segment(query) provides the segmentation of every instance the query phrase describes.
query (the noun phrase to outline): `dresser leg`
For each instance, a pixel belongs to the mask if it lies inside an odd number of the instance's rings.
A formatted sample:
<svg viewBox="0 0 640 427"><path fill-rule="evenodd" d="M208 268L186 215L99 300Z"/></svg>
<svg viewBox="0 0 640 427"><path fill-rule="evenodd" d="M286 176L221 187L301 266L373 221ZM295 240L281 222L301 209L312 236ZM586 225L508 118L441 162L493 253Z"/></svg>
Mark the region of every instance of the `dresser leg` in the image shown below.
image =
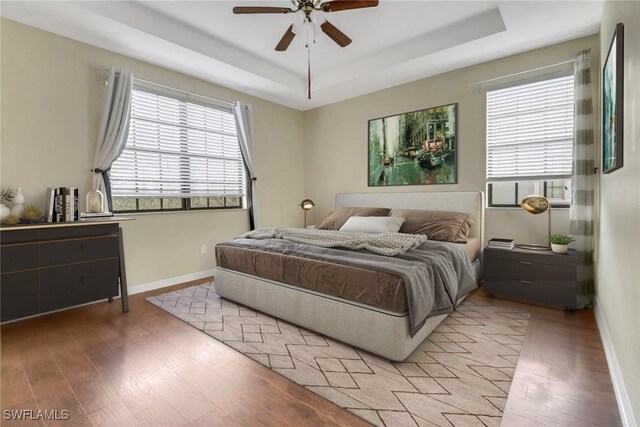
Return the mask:
<svg viewBox="0 0 640 427"><path fill-rule="evenodd" d="M112 303L113 301L113 297L109 297L108 300L109 303Z"/></svg>
<svg viewBox="0 0 640 427"><path fill-rule="evenodd" d="M123 312L129 312L128 296L128 292L126 274L125 261L124 252L123 235L123 231L120 226L118 234L119 238L119 268L120 288L122 307Z"/></svg>

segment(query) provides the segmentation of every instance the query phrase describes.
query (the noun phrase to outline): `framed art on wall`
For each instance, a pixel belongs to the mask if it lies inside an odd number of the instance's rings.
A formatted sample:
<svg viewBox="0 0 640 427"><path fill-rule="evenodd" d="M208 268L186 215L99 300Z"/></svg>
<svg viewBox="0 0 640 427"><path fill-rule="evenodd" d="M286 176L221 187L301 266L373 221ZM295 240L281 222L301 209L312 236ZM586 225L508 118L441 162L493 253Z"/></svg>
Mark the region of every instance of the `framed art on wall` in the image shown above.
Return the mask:
<svg viewBox="0 0 640 427"><path fill-rule="evenodd" d="M603 78L602 109L603 118L602 127L602 168L604 174L609 173L623 166L623 93L624 71L623 65L624 43L624 25L618 22L604 65L602 73Z"/></svg>
<svg viewBox="0 0 640 427"><path fill-rule="evenodd" d="M454 103L402 114L369 120L368 125L368 187L387 186L443 184L457 184L457 103Z"/></svg>

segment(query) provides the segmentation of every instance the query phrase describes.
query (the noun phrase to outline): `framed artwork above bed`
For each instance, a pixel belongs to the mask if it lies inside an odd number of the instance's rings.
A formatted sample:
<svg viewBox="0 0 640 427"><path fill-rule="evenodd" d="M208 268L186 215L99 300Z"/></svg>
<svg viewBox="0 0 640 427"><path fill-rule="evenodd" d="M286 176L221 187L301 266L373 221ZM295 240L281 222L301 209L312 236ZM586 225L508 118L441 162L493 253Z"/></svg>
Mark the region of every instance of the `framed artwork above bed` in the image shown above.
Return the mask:
<svg viewBox="0 0 640 427"><path fill-rule="evenodd" d="M457 103L401 114L369 120L368 125L368 187L411 185L457 184Z"/></svg>

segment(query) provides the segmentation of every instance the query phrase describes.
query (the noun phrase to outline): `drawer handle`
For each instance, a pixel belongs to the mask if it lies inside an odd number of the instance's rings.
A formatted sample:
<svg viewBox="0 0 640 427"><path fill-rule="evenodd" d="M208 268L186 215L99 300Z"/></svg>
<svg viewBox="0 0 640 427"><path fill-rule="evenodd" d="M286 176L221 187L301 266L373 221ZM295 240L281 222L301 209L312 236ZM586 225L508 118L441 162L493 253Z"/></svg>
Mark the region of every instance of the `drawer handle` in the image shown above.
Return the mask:
<svg viewBox="0 0 640 427"><path fill-rule="evenodd" d="M80 279L80 283L83 284L84 284L84 279L85 281L84 276L81 276Z"/></svg>
<svg viewBox="0 0 640 427"><path fill-rule="evenodd" d="M520 264L528 265L532 265L532 264L531 262L521 261L520 260Z"/></svg>
<svg viewBox="0 0 640 427"><path fill-rule="evenodd" d="M521 283L530 284L534 283L533 282L525 280L520 280Z"/></svg>
<svg viewBox="0 0 640 427"><path fill-rule="evenodd" d="M84 243L81 243L80 248L82 250L84 250Z"/></svg>

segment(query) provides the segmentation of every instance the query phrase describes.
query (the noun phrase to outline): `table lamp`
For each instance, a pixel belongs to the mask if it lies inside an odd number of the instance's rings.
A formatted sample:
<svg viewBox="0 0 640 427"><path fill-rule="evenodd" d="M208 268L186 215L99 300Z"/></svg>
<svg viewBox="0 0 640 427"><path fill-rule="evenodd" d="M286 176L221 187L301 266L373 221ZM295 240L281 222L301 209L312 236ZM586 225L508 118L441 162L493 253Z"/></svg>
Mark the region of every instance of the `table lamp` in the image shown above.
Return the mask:
<svg viewBox="0 0 640 427"><path fill-rule="evenodd" d="M551 230L551 205L546 197L539 195L529 195L522 200L519 207L532 214L538 214L548 211L548 237L547 241L550 242ZM541 250L550 250L549 242L547 245L525 244L520 244L517 246L524 249Z"/></svg>
<svg viewBox="0 0 640 427"><path fill-rule="evenodd" d="M305 199L300 203L300 207L303 209L304 213L304 226L306 229L307 225L307 212L311 210L315 205L315 203L310 199Z"/></svg>

